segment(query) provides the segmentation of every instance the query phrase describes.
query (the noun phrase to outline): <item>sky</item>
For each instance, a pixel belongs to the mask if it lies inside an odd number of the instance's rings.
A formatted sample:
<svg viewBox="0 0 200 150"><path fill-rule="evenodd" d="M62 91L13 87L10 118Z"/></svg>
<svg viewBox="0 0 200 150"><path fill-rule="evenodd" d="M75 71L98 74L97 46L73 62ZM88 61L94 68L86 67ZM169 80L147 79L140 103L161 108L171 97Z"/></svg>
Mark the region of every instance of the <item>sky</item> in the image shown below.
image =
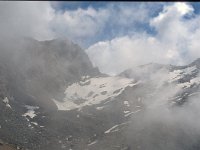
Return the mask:
<svg viewBox="0 0 200 150"><path fill-rule="evenodd" d="M200 57L200 46L199 42L200 36L200 3L174 2L67 2L57 1L51 2L45 1L41 2L37 1L17 2L10 2L0 1L0 32L1 38L16 36L22 37L31 37L41 41L57 38L66 38L78 44L86 51L94 66L99 67L100 71L111 75L115 75L125 70L126 69L152 62L164 64L182 65L187 64L195 59Z"/></svg>

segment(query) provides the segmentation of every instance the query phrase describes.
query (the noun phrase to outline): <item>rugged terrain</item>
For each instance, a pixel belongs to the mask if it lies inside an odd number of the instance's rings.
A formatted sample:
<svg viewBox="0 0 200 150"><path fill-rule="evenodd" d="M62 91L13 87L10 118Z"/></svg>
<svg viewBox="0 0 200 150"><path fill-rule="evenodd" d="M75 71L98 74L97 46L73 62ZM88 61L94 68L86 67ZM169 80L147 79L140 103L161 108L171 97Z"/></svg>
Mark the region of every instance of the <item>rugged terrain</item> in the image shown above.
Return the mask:
<svg viewBox="0 0 200 150"><path fill-rule="evenodd" d="M11 45L1 43L0 68L0 149L13 148L35 150L59 150L63 149L84 150L130 150L134 149L151 150L200 150L200 134L198 116L200 112L198 99L199 95L200 75L199 77L200 65L200 58L190 64L185 66L181 66L165 65L153 63L128 69L116 76L110 76L100 73L97 68L94 68L87 55L79 46L67 40L60 39L40 42L32 39L24 39L22 40L13 40Z"/></svg>

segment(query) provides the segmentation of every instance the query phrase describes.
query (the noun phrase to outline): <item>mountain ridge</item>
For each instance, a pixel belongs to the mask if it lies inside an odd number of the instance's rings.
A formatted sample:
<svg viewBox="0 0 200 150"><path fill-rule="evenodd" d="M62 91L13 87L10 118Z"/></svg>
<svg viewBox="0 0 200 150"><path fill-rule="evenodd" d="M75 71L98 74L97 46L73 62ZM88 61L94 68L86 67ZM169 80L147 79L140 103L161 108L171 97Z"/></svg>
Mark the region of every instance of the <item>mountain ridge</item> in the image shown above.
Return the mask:
<svg viewBox="0 0 200 150"><path fill-rule="evenodd" d="M165 65L153 63L141 66L121 74L114 76L103 74L97 68L93 67L86 53L77 45L62 39L39 42L37 40L25 39L18 43L18 40L11 46L3 44L5 49L0 51L0 81L0 139L12 145L16 148L35 150L65 150L72 149L76 150L89 149L103 150L121 149L128 150L133 149L154 150L181 150L185 148L192 150L198 150L200 146L198 139L200 135L197 129L199 124L194 122L198 117L197 113L192 113L198 111L198 99L200 92L199 88L200 84L199 68L200 58L187 65L183 66L179 66ZM191 118L195 118L188 126L187 119L184 120L192 111ZM183 136L183 142L179 139ZM183 144L176 146L179 142ZM189 127L191 132L187 132Z"/></svg>

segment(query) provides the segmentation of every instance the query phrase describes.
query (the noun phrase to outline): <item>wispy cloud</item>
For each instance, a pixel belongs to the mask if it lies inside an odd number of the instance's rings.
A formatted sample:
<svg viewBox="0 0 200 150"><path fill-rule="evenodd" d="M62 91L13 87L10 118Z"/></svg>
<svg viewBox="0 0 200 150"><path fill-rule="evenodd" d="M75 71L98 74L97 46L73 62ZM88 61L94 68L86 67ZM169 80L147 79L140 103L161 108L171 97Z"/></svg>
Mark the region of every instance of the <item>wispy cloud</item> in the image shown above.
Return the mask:
<svg viewBox="0 0 200 150"><path fill-rule="evenodd" d="M6 36L13 37L24 36L28 36L33 37L40 40L49 39L53 38L54 37L49 22L53 19L54 15L54 9L50 6L49 2L15 2L4 1L0 2L0 32L1 38L5 38Z"/></svg>
<svg viewBox="0 0 200 150"><path fill-rule="evenodd" d="M52 26L54 30L60 36L65 36L71 38L72 40L82 44L82 45L86 47L100 40L111 39L117 36L123 36L121 35L131 34L134 32L139 30L143 24L148 23L149 16L152 15L150 9L150 4L142 3L109 3L103 7L98 7L96 8L90 5L86 8L68 9L64 10L62 9L56 11L54 19L52 22ZM159 7L161 5L158 3Z"/></svg>
<svg viewBox="0 0 200 150"><path fill-rule="evenodd" d="M111 2L100 7L94 7L94 5L90 5L82 7L77 7L77 9L61 9L53 7L51 2L0 2L0 32L2 40L7 36L11 37L26 36L32 37L40 40L44 40L59 37L65 37L79 44L84 47L89 47L86 51L95 65L99 67L102 72L111 74L115 74L120 72L127 68L146 63L153 62L163 63L182 64L187 63L200 56L199 46L200 30L200 15L195 13L193 6L188 3L179 2L177 3L133 3L129 2L125 3L117 3ZM154 35L152 31L155 31Z"/></svg>
<svg viewBox="0 0 200 150"><path fill-rule="evenodd" d="M132 32L138 31L142 24L147 23L150 14L150 4L144 3L106 3L100 7L97 7L99 3L92 3L92 5L85 6L81 3L84 7L78 7L75 9L66 9L62 8L59 4L63 4L58 2L54 3L46 2L0 2L1 14L0 16L2 21L0 25L1 27L1 32L10 33L25 36L30 36L42 40L58 37L66 37L70 39L75 42L77 42L82 45L80 46L87 47L92 44L101 40L110 39L115 37L134 33ZM71 6L73 2L65 2ZM77 3L73 3L73 6L77 5Z"/></svg>
<svg viewBox="0 0 200 150"><path fill-rule="evenodd" d="M91 38L97 35L102 30L105 25L106 20L108 19L109 15L106 9L102 9L96 10L94 8L90 7L86 9L82 9L80 8L76 10L70 10L63 12L65 13L58 12L56 13L54 18L52 22L51 23L53 29L57 35L57 36L68 37L76 41L79 40L86 38Z"/></svg>
<svg viewBox="0 0 200 150"><path fill-rule="evenodd" d="M128 36L117 37L109 41L98 42L87 49L88 54L96 66L99 66L100 70L107 73L111 74L115 74L120 72L128 68L138 65L151 62L166 63L170 63L178 65L182 64L187 63L200 56L198 41L200 35L199 18L200 16L193 13L194 9L190 4L186 3L172 3L174 4L164 6L162 11L156 16L151 18L149 21L149 25L156 30L156 34L154 35L149 34L144 31L144 33L136 33L132 35Z"/></svg>

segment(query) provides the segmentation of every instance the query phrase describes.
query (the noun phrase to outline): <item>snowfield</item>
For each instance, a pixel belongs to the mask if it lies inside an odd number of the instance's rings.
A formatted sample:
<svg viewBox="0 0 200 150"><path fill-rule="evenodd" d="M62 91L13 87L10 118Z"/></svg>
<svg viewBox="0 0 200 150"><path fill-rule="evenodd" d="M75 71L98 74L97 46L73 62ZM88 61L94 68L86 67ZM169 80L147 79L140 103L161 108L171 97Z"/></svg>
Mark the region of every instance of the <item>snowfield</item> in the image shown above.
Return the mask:
<svg viewBox="0 0 200 150"><path fill-rule="evenodd" d="M108 99L111 98L115 97L119 95L124 91L127 86L132 87L138 84L139 84L139 82L135 82L134 79L130 79L122 77L103 77L89 78L88 76L84 76L80 82L74 83L72 85L68 86L65 92L65 97L63 101L61 102L54 99L53 100L57 106L59 111L60 110L68 110L77 109L78 107L79 111L82 107L92 105L99 104Z"/></svg>

